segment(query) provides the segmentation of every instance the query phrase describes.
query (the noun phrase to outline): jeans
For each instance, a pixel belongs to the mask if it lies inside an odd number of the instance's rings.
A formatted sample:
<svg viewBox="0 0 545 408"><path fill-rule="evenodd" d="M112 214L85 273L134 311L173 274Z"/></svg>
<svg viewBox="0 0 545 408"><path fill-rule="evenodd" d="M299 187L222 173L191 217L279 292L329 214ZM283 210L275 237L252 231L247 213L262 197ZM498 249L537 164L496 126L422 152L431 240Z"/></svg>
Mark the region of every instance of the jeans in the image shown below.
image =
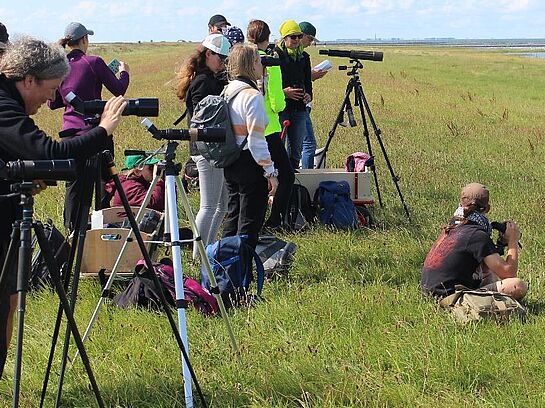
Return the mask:
<svg viewBox="0 0 545 408"><path fill-rule="evenodd" d="M269 217L265 224L268 227L280 227L283 219L286 214L288 208L292 187L294 183L294 172L290 163L285 147L280 138L280 133L274 133L266 136L269 151L275 167L278 171L278 186L274 198Z"/></svg>
<svg viewBox="0 0 545 408"><path fill-rule="evenodd" d="M317 145L312 123L310 116L311 108L307 106L306 119L306 132L305 136L303 140L302 151L302 169L310 169L314 168L314 156Z"/></svg>
<svg viewBox="0 0 545 408"><path fill-rule="evenodd" d="M264 172L262 167L257 164L253 158L249 150L243 150L238 160L231 165L225 168L225 178L229 195L228 212L224 225L223 232L223 236L248 235L247 243L255 249L258 241L259 231L261 230L266 212L268 196L268 184L267 179L263 176Z"/></svg>
<svg viewBox="0 0 545 408"><path fill-rule="evenodd" d="M199 174L200 198L200 207L196 217L196 223L199 234L205 247L210 243L215 241L219 229L227 211L227 190L224 177L224 170L213 167L202 155L192 157L196 164ZM193 251L193 260L199 256L196 244L194 244Z"/></svg>
<svg viewBox="0 0 545 408"><path fill-rule="evenodd" d="M288 150L288 156L292 165L293 169L298 169L301 158L303 146L303 142L306 132L306 120L307 112L306 111L296 111L290 112L284 111L279 114L280 121L282 124L284 120L290 120L290 125L287 129Z"/></svg>

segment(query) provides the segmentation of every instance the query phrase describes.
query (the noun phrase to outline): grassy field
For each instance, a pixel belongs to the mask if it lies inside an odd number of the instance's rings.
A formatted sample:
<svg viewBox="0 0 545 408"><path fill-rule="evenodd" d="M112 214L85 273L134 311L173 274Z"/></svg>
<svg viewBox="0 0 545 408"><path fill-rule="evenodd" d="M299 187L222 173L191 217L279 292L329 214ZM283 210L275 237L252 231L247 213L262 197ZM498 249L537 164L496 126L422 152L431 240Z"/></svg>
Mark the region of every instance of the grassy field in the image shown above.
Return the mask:
<svg viewBox="0 0 545 408"><path fill-rule="evenodd" d="M401 178L400 187L411 210L412 222L407 220L374 134L370 135L377 157L377 168L385 207L373 207L377 228L352 232L332 232L318 226L303 234L283 236L299 245L294 265L287 276L266 284L264 294L266 301L249 310L236 310L229 315L241 350L241 362L234 360L222 320L203 318L191 309L187 315L191 358L205 396L212 407L545 407L545 338L543 313L545 228L545 97L545 62L494 50L451 48L384 47L384 63L368 62L360 72L363 86L394 169ZM526 303L531 313L526 323L515 322L503 326L487 323L462 327L419 293L420 266L433 240L456 207L460 186L478 180L491 188L492 220L516 219L523 231L520 276L531 283ZM179 353L164 315L139 310L122 311L108 304L103 310L87 345L95 375L108 407L184 407ZM159 128L169 127L183 110L173 93L175 69L193 46L186 44L97 45L92 51L107 60L116 57L131 64L130 97L160 97L160 117L154 120ZM21 407L37 407L56 309L56 297L48 291L30 295L28 305ZM320 145L324 145L348 83L345 71L334 70L316 84L312 118ZM80 360L67 372L63 407L96 406ZM361 127L338 129L328 155L328 167L342 167L346 156L366 147ZM136 117L126 117L115 136L118 159L124 148L147 148L160 146L140 125ZM87 323L99 296L99 286L86 280L80 286L76 315L81 329ZM37 218L51 217L61 223L63 188L49 189L37 198ZM52 135L58 132L62 114L42 108L35 121ZM0 405L9 406L13 365L11 354L0 389ZM187 262L183 271L196 277L200 272ZM187 158L187 146L180 145L179 160ZM312 54L314 65L323 59L314 48ZM331 58L334 65L345 64L345 59ZM53 394L45 406L52 406Z"/></svg>

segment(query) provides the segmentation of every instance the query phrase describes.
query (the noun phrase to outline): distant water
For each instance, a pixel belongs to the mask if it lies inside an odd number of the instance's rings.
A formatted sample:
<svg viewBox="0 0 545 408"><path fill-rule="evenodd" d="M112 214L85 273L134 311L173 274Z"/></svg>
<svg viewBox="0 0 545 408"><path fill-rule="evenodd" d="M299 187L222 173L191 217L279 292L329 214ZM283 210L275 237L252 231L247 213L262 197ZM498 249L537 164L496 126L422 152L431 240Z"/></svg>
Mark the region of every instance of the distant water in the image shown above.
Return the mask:
<svg viewBox="0 0 545 408"><path fill-rule="evenodd" d="M518 53L518 55L525 56L525 57L534 58L545 59L545 52L530 52L526 53Z"/></svg>

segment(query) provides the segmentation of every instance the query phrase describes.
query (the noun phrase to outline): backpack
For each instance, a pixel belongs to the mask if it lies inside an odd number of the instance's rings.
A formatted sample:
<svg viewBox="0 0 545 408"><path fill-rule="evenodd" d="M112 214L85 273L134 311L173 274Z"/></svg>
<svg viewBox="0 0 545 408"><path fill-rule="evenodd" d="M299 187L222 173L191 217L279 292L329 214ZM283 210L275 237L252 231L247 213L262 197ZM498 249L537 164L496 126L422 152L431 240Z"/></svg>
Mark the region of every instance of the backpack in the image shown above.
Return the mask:
<svg viewBox="0 0 545 408"><path fill-rule="evenodd" d="M187 193L191 189L198 189L199 185L199 174L196 163L190 158L186 162L184 166L183 177L182 181L184 185Z"/></svg>
<svg viewBox="0 0 545 408"><path fill-rule="evenodd" d="M464 288L457 287L454 293L442 299L439 304L443 307L451 310L456 320L462 323L487 319L493 320L497 322L505 322L514 316L524 320L527 313L526 309L516 300L509 296L501 293L484 289L471 290Z"/></svg>
<svg viewBox="0 0 545 408"><path fill-rule="evenodd" d="M255 251L246 241L247 236L241 235L222 238L214 243L207 246L206 251L208 257L222 297L226 307L237 306L251 303L253 297L247 296L248 289L253 279L253 267L255 264L257 277L257 291L256 296L260 299L264 281L264 268L261 260ZM201 283L205 289L210 290L211 286L204 264L201 272L202 278Z"/></svg>
<svg viewBox="0 0 545 408"><path fill-rule="evenodd" d="M114 297L113 300L114 304L124 309L139 307L156 310L161 309L160 292L163 288L157 288L149 273L145 267L135 270L134 276L130 280L125 290Z"/></svg>
<svg viewBox="0 0 545 408"><path fill-rule="evenodd" d="M232 129L232 125L229 113L229 102L241 91L246 88L241 88L226 98L223 91L221 95L209 95L198 102L194 109L193 115L190 121L190 128L207 128L211 127L222 128L226 130L225 142L210 142L196 141L196 146L200 154L211 163L212 166L219 168L224 168L235 162L238 158L246 142L239 146L236 141L236 137Z"/></svg>
<svg viewBox="0 0 545 408"><path fill-rule="evenodd" d="M287 230L294 231L299 231L307 227L309 224L313 223L316 217L316 211L307 188L300 184L294 184L292 190L286 214L284 214L282 227Z"/></svg>
<svg viewBox="0 0 545 408"><path fill-rule="evenodd" d="M265 275L268 276L275 275L279 275L287 271L293 260L293 257L297 248L296 244L284 241L273 236L261 236L256 248L256 252L263 263Z"/></svg>
<svg viewBox="0 0 545 408"><path fill-rule="evenodd" d="M348 156L346 160L345 167L346 172L364 172L366 167L372 166L374 161L372 157L367 153L363 152L355 152Z"/></svg>
<svg viewBox="0 0 545 408"><path fill-rule="evenodd" d="M70 245L62 234L53 224L52 220L48 218L47 222L43 224L45 236L53 254L62 276L68 260L70 251ZM40 247L32 259L30 276L29 281L29 289L39 289L51 284L51 277ZM37 242L36 236L33 240L32 246L35 247Z"/></svg>
<svg viewBox="0 0 545 408"><path fill-rule="evenodd" d="M349 183L342 181L323 181L319 183L319 187L315 194L315 202L319 205L318 217L321 223L342 229L353 229L358 227L358 219L355 207L351 199Z"/></svg>
<svg viewBox="0 0 545 408"><path fill-rule="evenodd" d="M189 277L184 277L184 299L199 311L206 316L210 316L216 314L219 310L216 299L208 292L196 281ZM156 275L161 283L163 292L170 305L175 306L176 294L174 271L172 261L168 258L164 258L158 263L154 263L154 270ZM144 259L142 259L137 262L136 270L140 270L146 268Z"/></svg>

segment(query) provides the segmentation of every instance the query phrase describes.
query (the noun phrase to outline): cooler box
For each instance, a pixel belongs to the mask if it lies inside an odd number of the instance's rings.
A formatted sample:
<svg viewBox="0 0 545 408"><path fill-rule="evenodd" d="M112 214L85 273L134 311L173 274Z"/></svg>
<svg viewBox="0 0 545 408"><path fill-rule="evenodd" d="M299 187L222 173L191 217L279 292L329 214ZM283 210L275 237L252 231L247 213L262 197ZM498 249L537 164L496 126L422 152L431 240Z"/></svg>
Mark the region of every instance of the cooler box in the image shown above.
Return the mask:
<svg viewBox="0 0 545 408"><path fill-rule="evenodd" d="M351 197L355 204L374 204L374 200L371 195L370 184L372 175L371 172L347 172L343 169L298 169L298 173L295 174L295 182L305 186L313 199L315 192L318 188L321 181L347 181L350 187Z"/></svg>

